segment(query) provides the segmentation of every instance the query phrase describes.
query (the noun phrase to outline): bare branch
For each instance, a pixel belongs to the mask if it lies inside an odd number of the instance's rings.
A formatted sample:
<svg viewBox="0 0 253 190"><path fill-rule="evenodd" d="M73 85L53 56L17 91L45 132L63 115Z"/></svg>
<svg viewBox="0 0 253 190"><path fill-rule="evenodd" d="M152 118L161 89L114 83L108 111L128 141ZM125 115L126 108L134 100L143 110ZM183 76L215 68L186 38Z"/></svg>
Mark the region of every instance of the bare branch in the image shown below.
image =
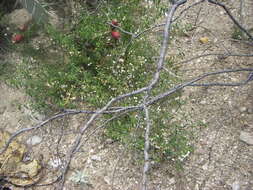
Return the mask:
<svg viewBox="0 0 253 190"><path fill-rule="evenodd" d="M247 68L245 69L233 69L220 71L207 73L188 82L181 84L178 85L170 89L165 92L160 94L155 97L152 98L148 103L148 105L154 104L156 102L176 92L177 91L182 89L188 86L193 86L194 83L199 81L209 76L221 74L227 73L238 72L251 72L248 77L248 79L244 82L238 83L235 85L233 86L240 86L246 84L252 80L253 76L252 71L253 73L253 68ZM245 84L240 84L243 83ZM222 85L225 86L227 85Z"/></svg>
<svg viewBox="0 0 253 190"><path fill-rule="evenodd" d="M205 54L199 55L183 61L182 61L177 64L182 64L187 63L196 59L198 59L204 57L213 56L217 56L217 57L222 59L230 56L235 57L253 57L253 54L243 54L227 53L209 53Z"/></svg>
<svg viewBox="0 0 253 190"><path fill-rule="evenodd" d="M149 138L151 127L151 122L149 116L149 110L146 104L146 99L144 103L145 116L146 126L145 133L145 137L144 154L144 158L143 175L142 186L142 190L147 190L147 174L149 170L149 154L150 142Z"/></svg>
<svg viewBox="0 0 253 190"><path fill-rule="evenodd" d="M162 46L160 52L160 56L159 60L157 64L157 69L156 73L155 73L152 81L150 82L146 97L144 97L144 101L143 105L145 113L145 119L146 123L145 136L144 155L144 159L143 174L142 186L142 190L147 190L147 175L149 168L149 152L150 142L149 138L151 127L151 122L149 116L149 110L147 106L147 100L149 97L150 92L154 87L158 81L160 77L160 72L163 68L165 58L167 51L168 46L168 42L170 38L170 30L173 17L174 14L177 8L182 4L186 2L187 1L180 1L173 3L173 4L171 8L168 12L166 19L166 23L164 29L164 34Z"/></svg>
<svg viewBox="0 0 253 190"><path fill-rule="evenodd" d="M237 21L226 6L223 4L215 0L208 0L208 2L219 6L223 8L230 18L238 28L242 31L252 40L253 40L253 36Z"/></svg>
<svg viewBox="0 0 253 190"><path fill-rule="evenodd" d="M199 1L194 3L181 11L178 16L174 19L173 18L173 22L174 22L179 19L182 15L184 13L190 9L204 2L206 0L201 0Z"/></svg>

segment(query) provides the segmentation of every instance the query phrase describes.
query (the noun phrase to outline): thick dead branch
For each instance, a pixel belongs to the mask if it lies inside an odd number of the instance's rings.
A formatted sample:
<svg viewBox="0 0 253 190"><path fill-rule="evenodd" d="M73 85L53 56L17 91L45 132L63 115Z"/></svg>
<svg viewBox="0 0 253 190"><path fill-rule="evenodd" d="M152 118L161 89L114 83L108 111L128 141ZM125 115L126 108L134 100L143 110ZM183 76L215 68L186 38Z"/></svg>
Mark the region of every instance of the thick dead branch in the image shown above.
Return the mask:
<svg viewBox="0 0 253 190"><path fill-rule="evenodd" d="M175 2L170 9L167 14L165 27L164 28L164 33L162 47L161 47L159 60L157 64L157 70L154 75L152 80L149 84L147 95L144 99L143 106L145 113L145 118L146 124L145 135L144 156L144 160L143 175L142 186L142 190L147 190L147 175L149 168L149 151L150 143L149 138L151 127L151 122L149 118L149 110L147 106L147 100L149 97L150 92L158 82L160 77L160 73L163 68L164 62L168 47L168 42L170 38L170 30L174 13L179 6L186 2L187 1L182 0L182 1Z"/></svg>

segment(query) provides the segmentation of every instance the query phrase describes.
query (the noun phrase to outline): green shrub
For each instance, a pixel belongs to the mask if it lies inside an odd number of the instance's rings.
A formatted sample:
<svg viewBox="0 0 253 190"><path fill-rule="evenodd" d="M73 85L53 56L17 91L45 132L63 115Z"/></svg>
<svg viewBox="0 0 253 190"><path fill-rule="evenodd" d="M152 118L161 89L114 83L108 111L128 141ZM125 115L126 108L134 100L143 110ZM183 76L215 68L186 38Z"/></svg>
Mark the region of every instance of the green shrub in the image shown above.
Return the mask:
<svg viewBox="0 0 253 190"><path fill-rule="evenodd" d="M65 61L55 59L55 64L43 62L40 66L40 70L36 70L37 74L32 76L34 85L41 87L28 89L30 94L36 94L36 97L41 99L46 104L50 103L59 107L70 107L75 104L73 100L84 101L93 105L98 106L102 105L111 98L123 93L130 91L143 86L149 77L149 65L154 52L150 44L143 38L136 40L128 50L126 56L125 52L131 36L127 34L121 33L121 39L118 41L111 38L110 33L110 27L107 23L114 19L118 20L121 27L130 32L135 32L141 29L140 23L132 13L135 13L141 6L139 1L134 1L130 3L121 3L109 5L103 5L99 13L91 14L87 12L81 16L79 23L69 34L60 33L51 27L48 28L48 33L58 45L60 45L65 53L66 57ZM42 90L38 94L38 88L47 90Z"/></svg>
<svg viewBox="0 0 253 190"><path fill-rule="evenodd" d="M139 0L127 1L118 1L114 0L104 4L101 2L99 9L95 12L84 11L74 28L69 33L63 33L51 27L47 27L47 34L52 38L52 42L61 52L62 57L56 57L52 60L48 61L47 59L50 55L35 49L29 50L38 60L34 62L24 61L18 68L18 75L14 81L20 86L25 87L29 95L33 97L35 101L36 108L69 108L78 106L81 102L96 107L100 107L113 97L142 87L148 84L156 67L152 56L157 54L156 49L147 36L143 36L135 40L129 45L132 36L121 32L121 36L120 40L112 39L110 32L111 28L107 23L116 18L123 29L132 33L137 33L150 26L156 17L162 13L165 9L159 9L160 13L153 16L147 14L150 9L143 7L143 2ZM168 113L175 107L181 104L177 99L180 93L166 99L171 103L158 104L151 107L153 125L151 135L151 150L152 158L157 161L168 160L180 160L181 157L192 150L187 140L189 137L186 129L177 124L169 122L172 116L168 117ZM144 146L144 141L143 134L145 127L143 116L139 119L135 118L137 113L130 113L110 122L106 129L105 134L111 138L128 144L133 148L139 150L143 150ZM176 77L166 72L162 72L159 83L150 95L155 96L172 86L179 81ZM122 106L137 104L141 99L143 95L138 95L127 99L118 105ZM173 59L166 60L166 65L174 72ZM131 135L130 134L136 131L134 140ZM107 118L113 117L109 115L104 117ZM159 7L157 2L155 9ZM135 129L137 125L139 126L137 130ZM164 121L163 117L168 118Z"/></svg>
<svg viewBox="0 0 253 190"><path fill-rule="evenodd" d="M193 150L190 140L193 136L190 131L192 131L192 126L190 125L184 126L180 123L171 121L174 117L172 113L170 113L172 109L178 108L183 104L178 97L181 95L178 93L164 101L150 107L150 115L152 122L152 126L150 136L150 155L152 160L158 162L158 163L166 160L170 161L179 167L184 160ZM143 133L145 128L144 115L139 115L137 111L123 116L111 122L106 131L106 135L116 141L119 141L125 144L128 144L131 148L142 152L144 149L144 143L145 141Z"/></svg>

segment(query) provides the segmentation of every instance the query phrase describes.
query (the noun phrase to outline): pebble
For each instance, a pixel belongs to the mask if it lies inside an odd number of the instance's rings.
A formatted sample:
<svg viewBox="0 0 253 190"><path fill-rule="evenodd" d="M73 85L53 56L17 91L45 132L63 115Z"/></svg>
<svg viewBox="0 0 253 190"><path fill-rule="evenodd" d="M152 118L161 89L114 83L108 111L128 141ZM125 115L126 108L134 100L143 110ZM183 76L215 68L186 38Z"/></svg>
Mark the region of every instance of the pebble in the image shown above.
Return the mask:
<svg viewBox="0 0 253 190"><path fill-rule="evenodd" d="M99 161L100 162L101 161L101 157L96 155L92 155L94 156L91 156L91 160L95 161Z"/></svg>
<svg viewBox="0 0 253 190"><path fill-rule="evenodd" d="M232 190L240 190L240 186L239 182L235 181L232 185Z"/></svg>
<svg viewBox="0 0 253 190"><path fill-rule="evenodd" d="M111 182L110 177L106 176L105 175L104 180L108 185L111 185Z"/></svg>
<svg viewBox="0 0 253 190"><path fill-rule="evenodd" d="M10 24L12 24L16 26L18 28L22 26L26 25L31 22L32 18L32 16L27 10L23 8L24 9L17 9L12 12L8 15L7 14L8 18L7 19L9 20Z"/></svg>
<svg viewBox="0 0 253 190"><path fill-rule="evenodd" d="M207 101L206 100L202 100L201 102L200 100L200 104L205 105L207 104Z"/></svg>
<svg viewBox="0 0 253 190"><path fill-rule="evenodd" d="M209 165L208 163L205 163L202 167L203 170L207 170Z"/></svg>
<svg viewBox="0 0 253 190"><path fill-rule="evenodd" d="M171 183L171 185L176 183L176 182L175 178L170 178L168 181L170 185Z"/></svg>
<svg viewBox="0 0 253 190"><path fill-rule="evenodd" d="M114 140L110 139L106 139L105 142L105 144L111 144L115 142Z"/></svg>
<svg viewBox="0 0 253 190"><path fill-rule="evenodd" d="M253 108L248 108L247 111L248 114L253 114Z"/></svg>
<svg viewBox="0 0 253 190"><path fill-rule="evenodd" d="M33 146L41 143L42 139L42 138L38 136L34 136L32 137L27 140L27 144L32 145Z"/></svg>
<svg viewBox="0 0 253 190"><path fill-rule="evenodd" d="M245 107L240 107L239 109L241 113L248 111L247 110L247 108Z"/></svg>
<svg viewBox="0 0 253 190"><path fill-rule="evenodd" d="M253 145L253 134L246 132L241 131L240 136L240 140L244 142L249 145Z"/></svg>

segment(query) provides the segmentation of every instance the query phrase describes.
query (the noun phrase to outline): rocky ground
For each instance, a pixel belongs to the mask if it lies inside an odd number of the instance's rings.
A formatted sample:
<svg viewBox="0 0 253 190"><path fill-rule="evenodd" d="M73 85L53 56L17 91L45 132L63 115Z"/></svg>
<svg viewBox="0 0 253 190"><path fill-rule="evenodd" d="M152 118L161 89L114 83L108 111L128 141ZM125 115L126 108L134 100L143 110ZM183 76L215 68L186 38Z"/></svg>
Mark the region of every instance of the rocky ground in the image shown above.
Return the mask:
<svg viewBox="0 0 253 190"><path fill-rule="evenodd" d="M246 85L235 87L188 87L183 90L182 97L186 102L179 111L175 114L176 118L186 124L194 124L194 142L195 151L187 157L182 171L175 170L169 163L164 163L158 166L152 166L150 178L150 190L253 190L253 83L251 82ZM227 69L253 67L253 57L230 57L208 56L186 62L181 62L197 55L209 53L234 53L249 54L253 52L253 46L231 38L233 31L233 24L223 10L217 6L203 3L188 10L179 21L184 24L190 24L194 26L193 30L185 31L183 35L178 36L172 42L168 51L168 56L172 56L184 54L183 58L177 59L180 70L179 75L186 81L207 72ZM124 146L101 137L101 131L89 138L81 152L77 153L76 157L71 165L65 190L84 189L106 190L110 189L125 190L137 190L141 179L142 165L136 161L143 155L133 155ZM86 117L78 115L54 122L42 130L37 130L26 134L19 139L29 149L33 159L41 161L43 170L41 176L43 184L52 182L59 173L58 169L61 165L63 156ZM10 87L2 80L0 84L0 129L12 133L19 129L33 125L44 119L44 116L33 111L29 106L30 98L21 90ZM248 78L247 72L208 77L204 82L239 82ZM249 0L245 0L244 7L243 23L248 28L252 28L253 3ZM238 15L239 1L223 1L229 6L232 13ZM7 55L17 64L21 59L16 55ZM54 189L55 185L33 188L36 189ZM202 37L208 38L207 42L199 42ZM82 179L87 185L77 185ZM188 6L195 1L190 1L184 7ZM13 187L11 189L25 189Z"/></svg>

